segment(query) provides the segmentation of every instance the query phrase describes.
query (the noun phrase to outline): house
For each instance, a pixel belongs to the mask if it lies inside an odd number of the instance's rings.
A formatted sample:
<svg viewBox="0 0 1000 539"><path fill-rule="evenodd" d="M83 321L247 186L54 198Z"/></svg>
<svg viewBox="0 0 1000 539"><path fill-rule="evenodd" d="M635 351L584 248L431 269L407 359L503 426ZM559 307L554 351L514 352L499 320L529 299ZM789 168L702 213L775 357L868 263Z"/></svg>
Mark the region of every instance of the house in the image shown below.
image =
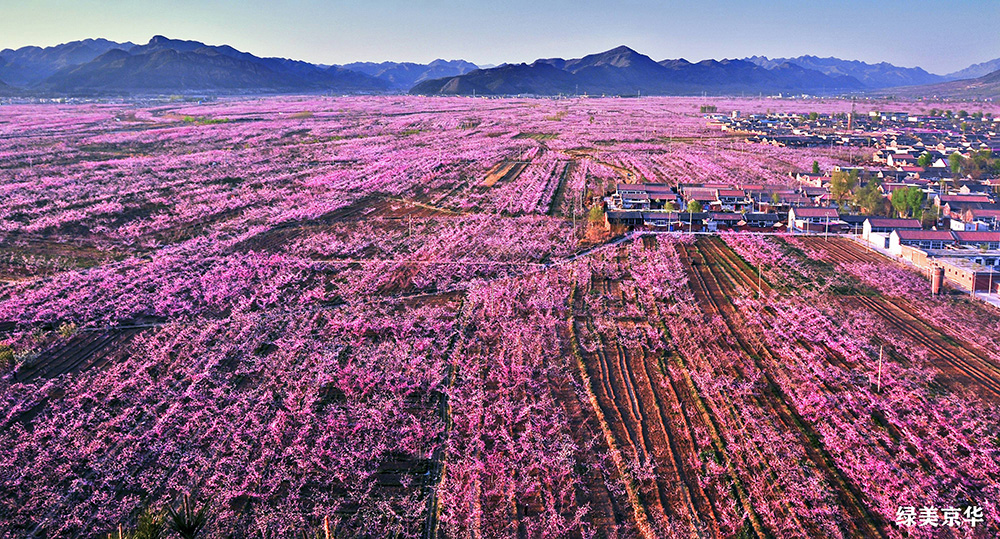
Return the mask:
<svg viewBox="0 0 1000 539"><path fill-rule="evenodd" d="M956 241L959 245L980 248L980 249L993 250L1000 249L1000 232L992 231L956 231L954 234Z"/></svg>
<svg viewBox="0 0 1000 539"><path fill-rule="evenodd" d="M630 227L642 225L643 221L642 212L638 211L607 211L605 214L605 225L608 229L612 226L628 226Z"/></svg>
<svg viewBox="0 0 1000 539"><path fill-rule="evenodd" d="M770 229L774 229L778 225L781 220L779 215L775 213L758 213L748 212L743 215L743 219L746 223L746 226L751 228Z"/></svg>
<svg viewBox="0 0 1000 539"><path fill-rule="evenodd" d="M982 223L987 230L996 230L1000 229L1000 209L977 209L969 209L964 212L961 220L966 223ZM979 226L974 229L979 231Z"/></svg>
<svg viewBox="0 0 1000 539"><path fill-rule="evenodd" d="M888 166L897 168L907 166L916 166L918 163L918 157L915 157L909 154L890 154L887 158L886 163Z"/></svg>
<svg viewBox="0 0 1000 539"><path fill-rule="evenodd" d="M796 180L804 184L815 187L821 187L828 184L831 180L831 177L823 174L802 173L798 173L795 177Z"/></svg>
<svg viewBox="0 0 1000 539"><path fill-rule="evenodd" d="M719 189L717 193L719 205L723 211L733 211L740 212L747 208L752 207L753 202L747 196L744 190L728 189Z"/></svg>
<svg viewBox="0 0 1000 539"><path fill-rule="evenodd" d="M621 195L621 207L626 210L649 210L651 206L649 195L645 192L638 194L634 194L630 193Z"/></svg>
<svg viewBox="0 0 1000 539"><path fill-rule="evenodd" d="M699 202L703 207L707 207L718 201L718 190L714 188L684 188L683 193L685 202L688 203L693 200Z"/></svg>
<svg viewBox="0 0 1000 539"><path fill-rule="evenodd" d="M710 231L716 230L737 228L743 221L743 216L739 213L723 213L716 212L710 213L710 217L707 226Z"/></svg>
<svg viewBox="0 0 1000 539"><path fill-rule="evenodd" d="M942 194L936 196L934 199L936 206L940 207L949 203L954 204L959 204L982 203L988 204L993 202L987 194L974 194L950 195Z"/></svg>
<svg viewBox="0 0 1000 539"><path fill-rule="evenodd" d="M672 231L702 231L705 227L705 221L709 218L709 214L704 212L697 212L693 213L683 212L679 213L673 212L643 212L643 224L647 227L659 230Z"/></svg>
<svg viewBox="0 0 1000 539"><path fill-rule="evenodd" d="M651 209L663 209L668 203L678 207L680 204L680 200L673 188L664 184L645 184L647 196L649 197Z"/></svg>
<svg viewBox="0 0 1000 539"><path fill-rule="evenodd" d="M885 218L869 217L864 221L863 228L863 232L866 236L872 232L879 233L890 233L895 230L901 230L905 229L914 230L921 230L922 228L920 221L913 219Z"/></svg>
<svg viewBox="0 0 1000 539"><path fill-rule="evenodd" d="M912 219L879 218L875 217L870 217L865 220L863 224L863 238L872 245L887 250L890 246L890 236L893 231L898 230L921 230L921 224L918 220Z"/></svg>
<svg viewBox="0 0 1000 539"><path fill-rule="evenodd" d="M953 244L955 240L951 231L945 230L923 230L901 229L892 231L889 237L889 251L895 256L900 256L902 245L916 247L923 249L941 249L948 245Z"/></svg>
<svg viewBox="0 0 1000 539"><path fill-rule="evenodd" d="M970 291L988 291L996 293L1000 284L1000 272L995 264L985 265L966 258L950 258L935 258L935 263L944 269L946 282L963 290Z"/></svg>
<svg viewBox="0 0 1000 539"><path fill-rule="evenodd" d="M863 225L869 216L840 213L838 219L845 224L848 230L849 231L854 234L860 234L862 231Z"/></svg>
<svg viewBox="0 0 1000 539"><path fill-rule="evenodd" d="M788 225L790 230L814 231L827 232L838 232L843 224L839 220L839 216L838 212L835 208L811 207L802 207L796 208L792 207L789 211Z"/></svg>

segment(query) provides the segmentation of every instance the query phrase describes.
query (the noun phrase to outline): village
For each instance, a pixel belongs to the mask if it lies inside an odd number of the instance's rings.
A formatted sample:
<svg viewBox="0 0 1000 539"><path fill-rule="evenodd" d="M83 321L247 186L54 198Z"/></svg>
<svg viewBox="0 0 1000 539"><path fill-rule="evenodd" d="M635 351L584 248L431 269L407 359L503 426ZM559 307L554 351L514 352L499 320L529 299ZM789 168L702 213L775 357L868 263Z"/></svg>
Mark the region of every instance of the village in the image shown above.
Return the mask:
<svg viewBox="0 0 1000 539"><path fill-rule="evenodd" d="M868 147L865 160L853 166L835 166L824 172L815 161L811 171L791 172L786 185L707 183L622 183L603 198L604 226L611 230L634 230L696 233L730 231L846 236L895 260L914 265L928 276L956 289L972 293L1000 294L1000 157L1000 122L988 114L934 110L929 115L914 115L904 112L873 112L857 118L853 113L833 115L787 113L743 116L738 112L708 115L711 124L725 131L746 134L745 143L803 147L832 145Z"/></svg>

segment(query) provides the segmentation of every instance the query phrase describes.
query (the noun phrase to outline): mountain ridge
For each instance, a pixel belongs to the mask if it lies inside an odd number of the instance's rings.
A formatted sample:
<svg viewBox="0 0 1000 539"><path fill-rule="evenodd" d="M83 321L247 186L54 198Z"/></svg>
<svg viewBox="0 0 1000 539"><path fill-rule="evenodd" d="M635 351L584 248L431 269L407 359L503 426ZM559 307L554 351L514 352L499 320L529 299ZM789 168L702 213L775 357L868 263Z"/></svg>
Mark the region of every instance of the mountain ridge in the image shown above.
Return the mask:
<svg viewBox="0 0 1000 539"><path fill-rule="evenodd" d="M426 81L413 87L410 93L433 95L475 94L490 95L530 94L541 95L571 94L656 95L684 95L693 93L788 92L840 90L853 91L862 89L864 85L849 76L834 77L788 64L783 64L771 70L740 59L709 60L693 63L683 59L657 61L623 45L609 50L573 59L543 58L528 64L507 64L491 69L479 70L463 75Z"/></svg>
<svg viewBox="0 0 1000 539"><path fill-rule="evenodd" d="M975 64L961 70L949 74L947 77L957 80L973 79L985 76L1000 70L1000 58L996 58L988 61Z"/></svg>
<svg viewBox="0 0 1000 539"><path fill-rule="evenodd" d="M805 55L793 58L768 58L764 56L752 56L744 59L762 67L769 68L785 63L791 63L807 69L814 70L832 76L849 76L853 77L869 88L877 89L900 86L909 86L938 83L948 81L947 77L930 73L918 67L910 68L896 66L887 62L872 64L856 60L845 60L831 56L826 58L810 55Z"/></svg>
<svg viewBox="0 0 1000 539"><path fill-rule="evenodd" d="M1000 99L1000 69L977 78L952 81L931 85L926 85L910 87L893 88L884 90L885 95L908 98L924 97L954 99Z"/></svg>
<svg viewBox="0 0 1000 539"><path fill-rule="evenodd" d="M215 45L154 35L146 44L120 43L101 38L75 41L49 47L28 46L0 51L0 92L7 96L85 96L198 92L219 93L400 93L405 92L434 95L588 94L601 95L664 95L805 94L882 93L887 88L901 88L899 95L941 91L947 95L994 96L990 81L975 81L989 74L982 71L1000 66L1000 59L979 63L948 75L934 75L918 67L906 68L883 62L873 64L860 61L805 55L794 58L768 58L764 56L691 62L682 58L657 61L624 45L578 58L540 58L532 62L480 67L464 60L435 60L427 64L404 62L356 62L340 65L319 65L287 58L259 57L227 45ZM941 86L963 75L970 82Z"/></svg>

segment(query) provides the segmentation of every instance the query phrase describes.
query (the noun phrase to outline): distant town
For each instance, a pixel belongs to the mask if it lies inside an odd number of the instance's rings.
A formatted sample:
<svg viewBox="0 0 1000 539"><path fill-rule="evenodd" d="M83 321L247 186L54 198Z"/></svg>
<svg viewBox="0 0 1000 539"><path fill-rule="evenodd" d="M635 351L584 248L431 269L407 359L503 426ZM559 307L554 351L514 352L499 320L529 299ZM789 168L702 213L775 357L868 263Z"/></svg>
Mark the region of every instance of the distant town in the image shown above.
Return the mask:
<svg viewBox="0 0 1000 539"><path fill-rule="evenodd" d="M710 106L701 108L712 126L745 136L745 142L793 147L852 146L869 148L864 160L852 166L836 166L823 171L815 161L812 170L790 173L786 185L710 183L622 183L603 200L607 228L697 232L737 231L848 235L889 256L908 262L929 273L942 272L947 283L964 290L1000 292L1000 151L1000 119L988 113L932 109L928 114L915 115L904 111L871 112L866 114L775 113L743 115L738 111L720 115Z"/></svg>

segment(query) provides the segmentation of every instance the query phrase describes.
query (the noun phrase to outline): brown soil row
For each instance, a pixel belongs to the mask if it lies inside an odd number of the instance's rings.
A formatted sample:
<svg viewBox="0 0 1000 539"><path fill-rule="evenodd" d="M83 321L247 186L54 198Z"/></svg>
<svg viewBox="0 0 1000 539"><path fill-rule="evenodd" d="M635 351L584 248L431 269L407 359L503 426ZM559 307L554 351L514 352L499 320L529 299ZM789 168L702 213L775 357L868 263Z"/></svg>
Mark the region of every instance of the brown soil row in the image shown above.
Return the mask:
<svg viewBox="0 0 1000 539"><path fill-rule="evenodd" d="M484 187L491 187L498 183L502 182L506 183L515 180L522 172L528 166L529 162L521 161L503 161L492 168L487 174L482 184Z"/></svg>
<svg viewBox="0 0 1000 539"><path fill-rule="evenodd" d="M914 305L902 298L869 297L857 296L849 300L884 319L892 327L927 349L932 354L928 357L944 375L947 385L964 387L979 386L986 390L982 395L991 399L1000 400L1000 368L988 359L988 354L974 345L955 338L919 315ZM885 264L885 260L879 255L862 251L860 247L845 243L839 239L830 245L824 245L831 260L843 262L861 261Z"/></svg>
<svg viewBox="0 0 1000 539"><path fill-rule="evenodd" d="M848 480L837 468L833 460L818 443L819 437L795 410L776 382L768 367L781 365L759 336L743 334L746 326L728 298L740 293L733 285L726 287L723 282L732 282L733 274L743 272L742 281L751 278L742 264L733 265L724 257L719 255L720 247L710 241L701 240L689 250L687 261L692 277L692 288L706 311L720 314L731 335L735 338L740 353L752 358L763 375L767 385L757 399L758 405L771 416L786 430L796 435L807 456L825 476L839 504L846 513L845 525L852 536L883 536L882 532L873 515L869 512L859 489ZM739 378L745 378L746 373L734 368Z"/></svg>
<svg viewBox="0 0 1000 539"><path fill-rule="evenodd" d="M595 396L600 415L606 422L627 469L622 474L626 481L634 481L643 513L658 535L670 530L695 537L717 536L716 508L698 479L701 470L692 467L692 456L698 454L688 414L698 417L690 404L686 406L679 396L674 381L665 376L660 358L635 343L622 342L616 331L596 329L595 313L591 312L581 296L574 303L573 327L591 392ZM590 284L606 297L615 298L614 302L619 309L627 302L639 302L639 297L626 299L625 289L620 281L597 280ZM626 331L648 323L648 319L618 318L614 324ZM587 342L597 343L596 349L589 353L583 345Z"/></svg>

